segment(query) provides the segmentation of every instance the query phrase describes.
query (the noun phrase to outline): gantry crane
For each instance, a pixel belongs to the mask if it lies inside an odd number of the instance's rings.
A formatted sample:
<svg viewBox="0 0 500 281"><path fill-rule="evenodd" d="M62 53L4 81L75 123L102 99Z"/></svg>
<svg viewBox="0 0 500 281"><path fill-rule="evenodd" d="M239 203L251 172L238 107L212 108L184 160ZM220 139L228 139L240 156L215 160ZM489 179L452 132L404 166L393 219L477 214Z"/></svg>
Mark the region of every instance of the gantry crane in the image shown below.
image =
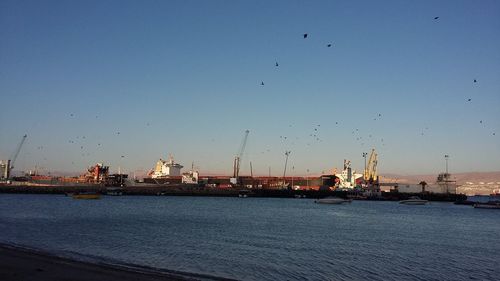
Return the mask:
<svg viewBox="0 0 500 281"><path fill-rule="evenodd" d="M374 149L372 149L367 165L364 172L364 178L365 182L374 183L378 182L377 163L377 154Z"/></svg>
<svg viewBox="0 0 500 281"><path fill-rule="evenodd" d="M6 179L9 179L10 177L10 172L13 170L15 162L26 139L28 135L24 135L21 140L11 158L7 160L7 166L6 164L4 175L2 175L0 177L2 177L2 176Z"/></svg>
<svg viewBox="0 0 500 281"><path fill-rule="evenodd" d="M244 131L244 135L237 154L234 159L233 168L233 177L235 182L233 183L238 184L239 184L239 176L241 160L245 149L248 137L249 131L249 130Z"/></svg>

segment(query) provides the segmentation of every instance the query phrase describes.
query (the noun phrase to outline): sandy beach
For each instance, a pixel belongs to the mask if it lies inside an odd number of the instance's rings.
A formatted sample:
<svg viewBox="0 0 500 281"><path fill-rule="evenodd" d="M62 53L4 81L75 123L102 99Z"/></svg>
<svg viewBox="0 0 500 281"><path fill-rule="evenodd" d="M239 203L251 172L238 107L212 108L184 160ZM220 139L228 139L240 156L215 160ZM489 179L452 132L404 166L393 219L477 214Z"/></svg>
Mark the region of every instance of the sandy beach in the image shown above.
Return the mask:
<svg viewBox="0 0 500 281"><path fill-rule="evenodd" d="M157 271L152 269L135 267L133 268L102 264L97 264L58 257L46 253L20 248L0 244L0 280L5 281L71 281L88 281L92 280L125 281L138 280L151 281L155 280L159 281L188 280L229 280L226 279L195 274L177 272Z"/></svg>

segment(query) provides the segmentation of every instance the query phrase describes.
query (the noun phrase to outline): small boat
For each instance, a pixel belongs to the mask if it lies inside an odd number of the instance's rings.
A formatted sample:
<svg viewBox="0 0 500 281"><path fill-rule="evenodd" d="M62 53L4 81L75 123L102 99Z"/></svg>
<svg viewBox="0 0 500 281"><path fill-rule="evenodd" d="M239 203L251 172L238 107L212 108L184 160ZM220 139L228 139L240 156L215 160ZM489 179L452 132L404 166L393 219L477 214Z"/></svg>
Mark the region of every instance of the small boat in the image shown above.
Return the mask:
<svg viewBox="0 0 500 281"><path fill-rule="evenodd" d="M238 195L239 198L246 198L250 195L251 191L249 190L239 190Z"/></svg>
<svg viewBox="0 0 500 281"><path fill-rule="evenodd" d="M100 199L101 194L94 192L83 192L81 193L74 193L72 196L73 199Z"/></svg>
<svg viewBox="0 0 500 281"><path fill-rule="evenodd" d="M428 203L428 200L425 200L421 199L417 196L413 196L408 199L399 201L400 204L411 205L424 205Z"/></svg>
<svg viewBox="0 0 500 281"><path fill-rule="evenodd" d="M500 209L500 202L496 201L491 201L487 203L476 203L472 206L475 208L490 209Z"/></svg>
<svg viewBox="0 0 500 281"><path fill-rule="evenodd" d="M324 204L336 204L351 203L352 201L352 199L345 199L337 197L325 197L327 198L318 199L314 201L315 203Z"/></svg>
<svg viewBox="0 0 500 281"><path fill-rule="evenodd" d="M110 187L106 189L106 195L113 196L119 196L123 195L123 188L119 187Z"/></svg>

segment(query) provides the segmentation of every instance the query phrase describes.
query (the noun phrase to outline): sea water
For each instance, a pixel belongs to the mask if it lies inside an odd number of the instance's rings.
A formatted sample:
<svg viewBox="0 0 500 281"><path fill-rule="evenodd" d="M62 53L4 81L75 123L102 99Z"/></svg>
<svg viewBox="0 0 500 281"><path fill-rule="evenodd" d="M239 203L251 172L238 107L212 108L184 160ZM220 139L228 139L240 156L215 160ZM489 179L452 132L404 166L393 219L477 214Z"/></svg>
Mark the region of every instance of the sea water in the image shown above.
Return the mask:
<svg viewBox="0 0 500 281"><path fill-rule="evenodd" d="M243 280L500 280L500 210L479 209L448 203L436 203L420 206L401 205L396 202L358 201L341 205L316 204L310 199L133 196L105 196L99 200L77 200L61 195L20 195L0 194L0 242L39 249L59 255L82 259L139 265L162 269L190 272Z"/></svg>

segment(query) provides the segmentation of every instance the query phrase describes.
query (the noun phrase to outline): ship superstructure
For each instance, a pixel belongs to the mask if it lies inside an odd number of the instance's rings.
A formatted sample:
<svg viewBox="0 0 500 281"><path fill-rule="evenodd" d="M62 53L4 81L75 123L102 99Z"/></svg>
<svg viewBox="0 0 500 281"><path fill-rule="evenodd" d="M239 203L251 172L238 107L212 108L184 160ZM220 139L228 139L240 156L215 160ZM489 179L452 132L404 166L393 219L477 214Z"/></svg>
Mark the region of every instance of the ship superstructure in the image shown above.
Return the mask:
<svg viewBox="0 0 500 281"><path fill-rule="evenodd" d="M356 171L352 170L350 161L346 159L344 159L344 165L343 169L340 173L336 173L335 175L338 179L338 184L337 182L336 188L341 189L354 189L357 185L357 180L363 176L364 175L356 173Z"/></svg>
<svg viewBox="0 0 500 281"><path fill-rule="evenodd" d="M151 174L151 178L156 179L168 177L180 177L181 175L181 170L183 166L177 163L175 163L174 159L171 154L168 161L160 159L159 160L156 164L153 173Z"/></svg>
<svg viewBox="0 0 500 281"><path fill-rule="evenodd" d="M83 182L92 183L104 183L106 180L109 174L109 166L105 166L101 163L97 163L97 164L88 168L86 173L80 176L80 177Z"/></svg>

